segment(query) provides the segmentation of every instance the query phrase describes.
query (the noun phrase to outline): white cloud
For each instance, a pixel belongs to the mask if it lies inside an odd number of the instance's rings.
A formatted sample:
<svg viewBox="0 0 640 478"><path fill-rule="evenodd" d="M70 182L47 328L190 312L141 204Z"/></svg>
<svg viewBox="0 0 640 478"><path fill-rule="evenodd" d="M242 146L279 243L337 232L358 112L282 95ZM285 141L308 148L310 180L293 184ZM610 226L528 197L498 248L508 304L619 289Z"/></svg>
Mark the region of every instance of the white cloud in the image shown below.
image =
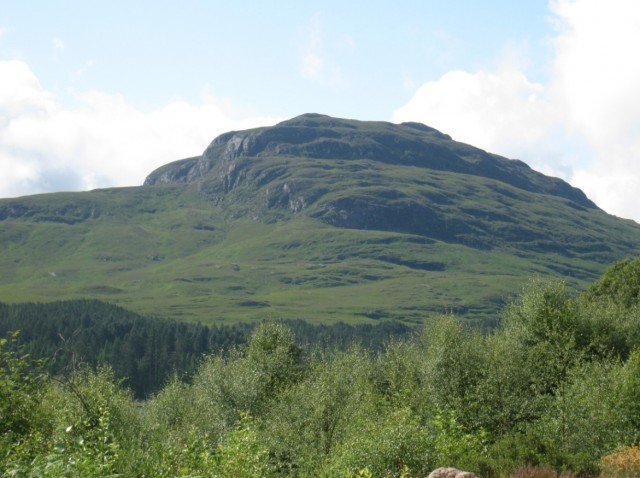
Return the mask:
<svg viewBox="0 0 640 478"><path fill-rule="evenodd" d="M605 3L593 0L558 0L550 4L557 30L554 61L550 68L550 77L546 84L532 83L523 71L527 65L521 55L503 54L498 71L450 71L437 80L423 84L407 104L396 110L393 115L393 121L421 121L452 135L455 139L473 144L497 153L523 159L539 169L569 179L571 183L581 188L604 209L615 214L640 220L640 203L637 199L640 183L640 60L636 50L640 42L640 3L633 0L614 0Z"/></svg>
<svg viewBox="0 0 640 478"><path fill-rule="evenodd" d="M57 60L61 52L64 50L65 46L64 42L60 39L56 37L52 38L53 60Z"/></svg>
<svg viewBox="0 0 640 478"><path fill-rule="evenodd" d="M423 84L408 103L394 112L393 121L399 122L417 119L452 135L457 139L487 149L495 151L512 150L534 144L547 134L549 126L547 119L550 115L551 108L544 98L544 87L540 84L529 82L523 74L516 70L504 70L495 73L481 72L473 74L462 71L450 71L437 80Z"/></svg>
<svg viewBox="0 0 640 478"><path fill-rule="evenodd" d="M302 40L300 46L300 56L299 73L302 78L331 86L344 86L348 84L339 65L329 60L325 51L326 47L323 34L322 16L319 12L313 15L308 26L301 32ZM356 48L356 42L350 35L342 35L336 43L329 45L336 51L332 53L343 52L352 53Z"/></svg>
<svg viewBox="0 0 640 478"><path fill-rule="evenodd" d="M559 20L554 85L558 99L563 101L567 127L587 140L594 158L587 164L576 167L571 182L582 188L604 209L619 215L640 219L640 202L638 196L640 181L640 84L640 57L636 51L640 41L640 3L632 0L619 0L605 3L592 1L574 1L562 0L551 5Z"/></svg>
<svg viewBox="0 0 640 478"><path fill-rule="evenodd" d="M300 67L300 74L303 78L308 79L318 78L323 71L325 65L325 61L323 57L323 45L320 18L319 14L315 14L306 31L307 38L305 43L302 47L302 51Z"/></svg>
<svg viewBox="0 0 640 478"><path fill-rule="evenodd" d="M86 74L86 72L90 69L95 66L96 62L92 59L90 59L85 62L82 66L78 68L74 71L74 75L77 77L81 77Z"/></svg>
<svg viewBox="0 0 640 478"><path fill-rule="evenodd" d="M54 108L53 100L50 94L44 90L36 77L25 63L20 61L0 61L0 126L5 126L8 121L23 114L45 114Z"/></svg>
<svg viewBox="0 0 640 478"><path fill-rule="evenodd" d="M223 104L209 97L199 104L176 101L151 112L140 111L126 102L122 95L97 92L86 92L78 95L79 107L68 109L57 103L53 95L42 86L26 63L19 61L0 61L0 167L4 173L0 177L0 197L12 196L64 189L73 190L140 184L151 170L170 161L199 154L215 136L226 131L276 123L274 118L260 117L234 118Z"/></svg>

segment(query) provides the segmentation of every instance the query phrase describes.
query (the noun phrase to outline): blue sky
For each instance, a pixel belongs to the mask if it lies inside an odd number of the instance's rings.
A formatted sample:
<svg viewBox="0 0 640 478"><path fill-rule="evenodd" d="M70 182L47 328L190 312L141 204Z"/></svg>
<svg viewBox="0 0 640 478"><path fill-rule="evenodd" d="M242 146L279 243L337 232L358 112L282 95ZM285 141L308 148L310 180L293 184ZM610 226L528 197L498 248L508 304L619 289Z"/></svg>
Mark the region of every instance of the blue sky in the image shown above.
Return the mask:
<svg viewBox="0 0 640 478"><path fill-rule="evenodd" d="M640 206L635 197L640 185L640 61L635 50L640 42L640 4L634 0L555 0L547 1L263 2L146 1L128 2L13 2L0 0L0 166L6 173L0 179L0 197L51 191L138 184L150 170L171 160L200 153L212 138L227 130L270 124L308 111L343 117L396 121L420 121L487 150L523 160L547 174L558 176L581 188L607 211L640 220Z"/></svg>
<svg viewBox="0 0 640 478"><path fill-rule="evenodd" d="M491 67L509 47L524 48L536 58L547 55L551 27L546 3L538 1L436 2L261 2L147 2L73 2L5 2L0 14L0 24L5 31L0 46L2 57L23 59L44 85L66 102L74 101L70 92L89 89L123 94L130 103L142 109L156 108L178 98L196 103L204 92L233 100L242 111L286 117L309 111L321 111L332 115L371 119L388 119L392 110L409 100L416 85L454 69L474 70ZM303 57L316 54L324 63L321 73L301 75ZM543 70L533 72L535 76L545 75Z"/></svg>

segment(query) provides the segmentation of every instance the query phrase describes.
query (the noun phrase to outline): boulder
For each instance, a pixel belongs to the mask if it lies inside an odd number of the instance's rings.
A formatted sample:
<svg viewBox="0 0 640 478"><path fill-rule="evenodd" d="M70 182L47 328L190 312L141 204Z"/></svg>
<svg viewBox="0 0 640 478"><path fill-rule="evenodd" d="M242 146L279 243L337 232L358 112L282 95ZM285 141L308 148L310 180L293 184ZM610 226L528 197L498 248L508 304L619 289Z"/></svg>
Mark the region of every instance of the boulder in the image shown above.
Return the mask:
<svg viewBox="0 0 640 478"><path fill-rule="evenodd" d="M460 470L452 467L442 467L436 469L429 474L427 478L479 478L474 473Z"/></svg>

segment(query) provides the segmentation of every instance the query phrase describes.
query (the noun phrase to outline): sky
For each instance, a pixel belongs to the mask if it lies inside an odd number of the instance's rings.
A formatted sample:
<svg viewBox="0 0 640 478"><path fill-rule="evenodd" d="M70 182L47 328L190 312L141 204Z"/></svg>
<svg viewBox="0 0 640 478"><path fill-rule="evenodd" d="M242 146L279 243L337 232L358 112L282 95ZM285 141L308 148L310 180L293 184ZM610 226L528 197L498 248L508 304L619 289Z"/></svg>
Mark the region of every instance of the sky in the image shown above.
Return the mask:
<svg viewBox="0 0 640 478"><path fill-rule="evenodd" d="M511 158L522 159L540 172L561 178L580 188L606 212L640 221L640 41L640 2L633 0L410 1L245 1L241 2L195 1L0 1L0 197L140 184L148 173L167 162L200 154L214 137L223 132L273 124L308 111L361 120L418 121L450 134L453 138Z"/></svg>

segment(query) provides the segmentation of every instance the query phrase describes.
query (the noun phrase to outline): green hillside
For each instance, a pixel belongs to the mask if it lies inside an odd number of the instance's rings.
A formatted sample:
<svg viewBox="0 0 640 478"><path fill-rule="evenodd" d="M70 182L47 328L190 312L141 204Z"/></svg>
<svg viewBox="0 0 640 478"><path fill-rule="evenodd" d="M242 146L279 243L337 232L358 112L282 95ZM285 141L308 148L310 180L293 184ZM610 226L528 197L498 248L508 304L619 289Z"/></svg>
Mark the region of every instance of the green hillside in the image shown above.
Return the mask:
<svg viewBox="0 0 640 478"><path fill-rule="evenodd" d="M509 160L460 143L424 125L350 121L318 115L304 115L269 128L227 133L215 139L202 156L172 163L154 171L140 187L106 189L77 193L59 193L0 200L0 302L94 298L123 305L135 312L212 323L269 318L305 319L323 322L369 322L389 318L418 323L433 313L452 311L477 319L489 318L532 275L559 275L579 289L597 277L608 263L640 252L640 225L603 213L578 190L560 180L537 173L520 161Z"/></svg>

